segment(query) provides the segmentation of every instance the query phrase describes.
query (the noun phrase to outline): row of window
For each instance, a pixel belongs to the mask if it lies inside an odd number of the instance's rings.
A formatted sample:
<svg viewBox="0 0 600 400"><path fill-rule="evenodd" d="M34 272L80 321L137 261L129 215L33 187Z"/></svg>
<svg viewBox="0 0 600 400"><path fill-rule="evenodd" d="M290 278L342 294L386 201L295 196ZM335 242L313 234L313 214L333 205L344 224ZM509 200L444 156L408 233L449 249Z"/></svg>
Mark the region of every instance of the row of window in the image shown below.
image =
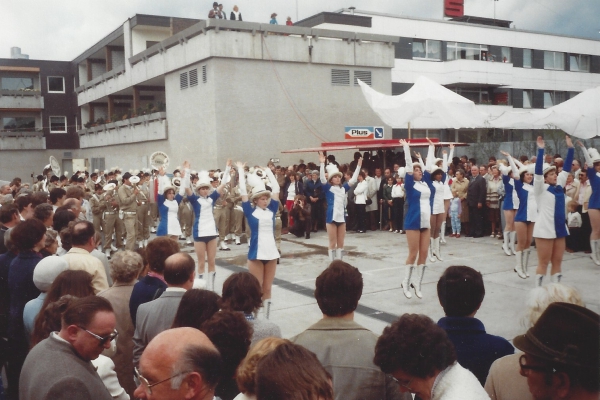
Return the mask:
<svg viewBox="0 0 600 400"><path fill-rule="evenodd" d="M34 77L2 77L0 81L0 90L26 91L34 91ZM65 86L64 77L52 76L47 76L48 89L48 93L65 93Z"/></svg>
<svg viewBox="0 0 600 400"><path fill-rule="evenodd" d="M447 61L463 59L470 60L505 62L510 63L512 58L512 49L509 47L501 47L493 54L489 46L478 44L455 42L446 42L446 56L444 60L442 47L444 42L438 40L420 39L412 39L412 59L419 60L438 61ZM565 52L543 51L543 69L565 70ZM591 60L591 56L582 54L569 54L569 70L577 72L590 72ZM533 49L522 49L523 53L523 68L532 68L533 64Z"/></svg>
<svg viewBox="0 0 600 400"><path fill-rule="evenodd" d="M2 117L2 130L10 132L30 132L35 130L36 126L35 121L35 117ZM50 133L67 133L67 121L66 116L50 116L49 119Z"/></svg>

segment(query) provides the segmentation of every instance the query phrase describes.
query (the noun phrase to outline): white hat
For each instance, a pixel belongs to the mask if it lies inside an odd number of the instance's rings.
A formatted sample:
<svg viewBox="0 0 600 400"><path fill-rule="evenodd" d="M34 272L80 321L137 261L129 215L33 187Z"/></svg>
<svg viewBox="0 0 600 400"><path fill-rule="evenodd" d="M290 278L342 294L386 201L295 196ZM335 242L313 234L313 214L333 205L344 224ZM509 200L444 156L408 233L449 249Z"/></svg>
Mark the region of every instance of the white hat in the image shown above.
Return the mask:
<svg viewBox="0 0 600 400"><path fill-rule="evenodd" d="M196 188L199 189L203 187L211 187L211 180L208 171L199 171L198 176L199 180L196 184Z"/></svg>
<svg viewBox="0 0 600 400"><path fill-rule="evenodd" d="M105 191L111 191L115 189L116 187L117 186L113 183L109 183L107 184L103 187L104 192Z"/></svg>
<svg viewBox="0 0 600 400"><path fill-rule="evenodd" d="M406 168L404 167L400 167L397 172L399 177L403 179L405 178L406 172Z"/></svg>
<svg viewBox="0 0 600 400"><path fill-rule="evenodd" d="M597 149L593 148L591 148L587 150L593 163L600 162L600 154ZM587 166L590 167L592 166Z"/></svg>
<svg viewBox="0 0 600 400"><path fill-rule="evenodd" d="M438 171L443 172L441 167L440 167L435 164L433 164L430 168L430 175L432 175Z"/></svg>
<svg viewBox="0 0 600 400"><path fill-rule="evenodd" d="M190 173L192 175L196 175L199 173L195 170L191 170Z"/></svg>
<svg viewBox="0 0 600 400"><path fill-rule="evenodd" d="M55 256L50 256L42 259L35 267L33 274L33 281L35 286L42 292L47 292L58 275L62 272L68 269L68 263L64 258Z"/></svg>
<svg viewBox="0 0 600 400"><path fill-rule="evenodd" d="M251 194L251 200L266 195L270 196L271 192L265 188L265 184L261 178L256 174L256 170L255 173L250 173L247 176L247 183L252 187Z"/></svg>
<svg viewBox="0 0 600 400"><path fill-rule="evenodd" d="M328 180L331 181L331 179L335 176L343 177L341 176L343 176L341 172L339 170L336 164L329 164L326 166L326 170L328 174Z"/></svg>
<svg viewBox="0 0 600 400"><path fill-rule="evenodd" d="M95 169L94 172L95 173L99 173L100 172L99 169Z"/></svg>
<svg viewBox="0 0 600 400"><path fill-rule="evenodd" d="M501 173L506 176L510 174L511 170L511 168L501 163L499 163L498 166Z"/></svg>
<svg viewBox="0 0 600 400"><path fill-rule="evenodd" d="M520 175L526 172L532 174L536 173L535 172L535 164L531 163L530 164L524 165L518 170L519 174Z"/></svg>
<svg viewBox="0 0 600 400"><path fill-rule="evenodd" d="M556 166L548 164L549 163L544 163L543 166L543 175L545 175L552 170L556 170Z"/></svg>

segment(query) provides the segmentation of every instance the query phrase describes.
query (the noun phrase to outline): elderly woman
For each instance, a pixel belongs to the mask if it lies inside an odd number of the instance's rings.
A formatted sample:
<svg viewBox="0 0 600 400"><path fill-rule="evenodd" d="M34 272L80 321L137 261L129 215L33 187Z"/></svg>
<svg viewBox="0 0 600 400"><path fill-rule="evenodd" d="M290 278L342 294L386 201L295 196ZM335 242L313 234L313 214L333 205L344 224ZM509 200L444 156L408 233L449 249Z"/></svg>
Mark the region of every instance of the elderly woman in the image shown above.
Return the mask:
<svg viewBox="0 0 600 400"><path fill-rule="evenodd" d="M284 343L288 343L290 342L286 339L271 337L261 340L252 347L245 358L239 365L236 376L236 380L241 393L233 399L236 400L256 400L256 388L255 383L256 369L259 362L262 359L280 345Z"/></svg>
<svg viewBox="0 0 600 400"><path fill-rule="evenodd" d="M58 232L52 229L48 229L45 234L45 239L44 248L40 250L40 254L44 257L55 255L57 253L59 245L58 242Z"/></svg>
<svg viewBox="0 0 600 400"><path fill-rule="evenodd" d="M422 400L442 400L449 399L477 400L489 398L477 379L472 373L458 364L453 344L447 336L446 332L427 316L415 314L404 314L390 326L386 327L376 344L374 362L384 373L391 374L398 385L401 392L409 392L415 394Z"/></svg>
<svg viewBox="0 0 600 400"><path fill-rule="evenodd" d="M262 304L260 284L256 278L251 274L247 272L239 272L231 275L227 278L223 285L221 305L221 309L234 311L243 312L246 320L252 324L253 328L252 342L251 346L255 344L262 339L269 337L281 337L281 331L279 327L272 322L254 318Z"/></svg>
<svg viewBox="0 0 600 400"><path fill-rule="evenodd" d="M130 313L129 304L134 285L143 266L142 257L135 252L127 250L115 253L111 259L110 268L110 274L114 283L110 288L98 293L98 296L106 298L111 304L114 310L116 317L116 328L119 333L117 337L117 352L112 358L115 364L115 369L121 385L131 397L136 387L133 378L133 340L134 328Z"/></svg>
<svg viewBox="0 0 600 400"><path fill-rule="evenodd" d="M533 400L527 382L527 378L520 373L519 359L523 356L523 353L519 352L498 359L492 364L484 387L491 399L498 400L511 400L515 399L526 400ZM551 303L560 302L585 306L582 300L581 295L576 289L559 283L552 283L545 286L536 288L530 291L526 305L525 314L523 320L523 324L527 330L533 326L541 315Z"/></svg>
<svg viewBox="0 0 600 400"><path fill-rule="evenodd" d="M491 176L486 182L487 186L486 203L489 221L491 225L491 237L499 237L503 234L501 232L500 213L499 192L501 187L503 184L499 169L498 169L497 165L490 165L488 169Z"/></svg>

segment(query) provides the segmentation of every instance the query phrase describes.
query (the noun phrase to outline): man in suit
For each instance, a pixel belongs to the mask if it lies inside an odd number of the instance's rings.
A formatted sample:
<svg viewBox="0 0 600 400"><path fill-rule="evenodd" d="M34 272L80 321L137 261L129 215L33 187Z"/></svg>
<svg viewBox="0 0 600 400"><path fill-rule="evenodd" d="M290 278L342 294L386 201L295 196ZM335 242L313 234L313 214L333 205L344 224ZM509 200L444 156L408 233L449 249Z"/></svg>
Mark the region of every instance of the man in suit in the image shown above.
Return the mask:
<svg viewBox="0 0 600 400"><path fill-rule="evenodd" d="M165 260L164 278L168 286L164 293L157 299L140 305L137 311L135 332L133 337L134 347L133 358L134 356L134 365L138 365L141 355L148 344L155 336L171 327L181 299L187 290L191 289L194 281L195 267L195 262L189 254L180 252L172 255Z"/></svg>
<svg viewBox="0 0 600 400"><path fill-rule="evenodd" d="M74 300L63 313L60 332L52 332L49 337L36 345L27 356L20 377L20 399L39 400L51 399L56 400L81 399L85 400L100 399L111 400L112 397L90 361L97 358L104 349L109 349L111 341L117 336L115 316L111 304L105 299L96 295Z"/></svg>
<svg viewBox="0 0 600 400"><path fill-rule="evenodd" d="M483 237L483 207L486 201L487 189L486 181L479 173L479 169L477 165L472 165L471 170L471 176L467 193L467 201L469 208L470 232L473 237Z"/></svg>

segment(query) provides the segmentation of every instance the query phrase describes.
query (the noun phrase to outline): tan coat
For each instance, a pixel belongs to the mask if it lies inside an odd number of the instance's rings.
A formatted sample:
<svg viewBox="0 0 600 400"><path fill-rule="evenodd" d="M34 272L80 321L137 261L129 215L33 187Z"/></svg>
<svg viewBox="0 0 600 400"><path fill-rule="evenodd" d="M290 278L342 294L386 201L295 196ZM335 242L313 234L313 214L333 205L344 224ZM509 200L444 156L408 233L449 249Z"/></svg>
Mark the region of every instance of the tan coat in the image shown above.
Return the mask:
<svg viewBox="0 0 600 400"><path fill-rule="evenodd" d="M520 375L519 358L524 353L520 353L513 354L497 359L491 366L484 388L492 400L534 400L528 388L527 378Z"/></svg>
<svg viewBox="0 0 600 400"><path fill-rule="evenodd" d="M468 207L467 200L466 202L469 182L467 178L463 178L461 183L456 177L452 179L451 192L457 192L458 196L461 200L462 211L461 218L461 222L469 222Z"/></svg>
<svg viewBox="0 0 600 400"><path fill-rule="evenodd" d="M136 387L133 375L133 342L134 328L129 308L129 303L132 292L134 286L133 282L129 284L116 282L112 287L101 292L97 295L107 299L112 305L116 318L116 328L119 333L117 337L117 352L112 358L120 385L124 388L129 395L133 398L133 393Z"/></svg>

